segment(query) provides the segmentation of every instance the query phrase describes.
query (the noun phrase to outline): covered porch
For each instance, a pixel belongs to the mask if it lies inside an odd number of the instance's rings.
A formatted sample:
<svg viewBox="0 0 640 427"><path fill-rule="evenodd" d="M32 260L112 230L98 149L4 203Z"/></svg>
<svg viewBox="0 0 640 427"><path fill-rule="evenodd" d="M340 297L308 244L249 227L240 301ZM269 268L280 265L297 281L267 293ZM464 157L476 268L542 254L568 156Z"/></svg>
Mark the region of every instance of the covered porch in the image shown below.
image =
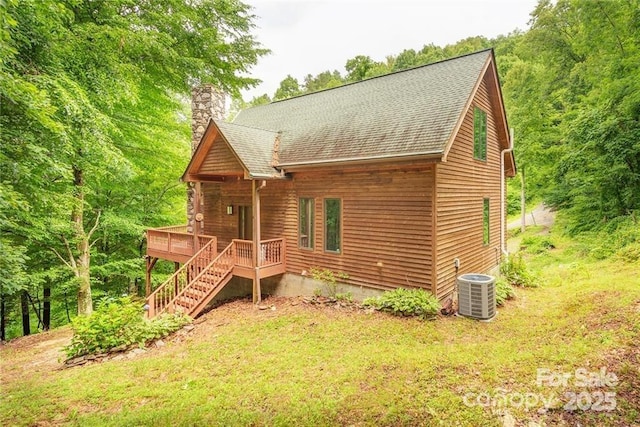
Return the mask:
<svg viewBox="0 0 640 427"><path fill-rule="evenodd" d="M146 291L151 315L179 309L190 315L197 314L234 276L251 279L253 283L253 299L256 304L261 300L260 279L284 273L286 269L286 243L279 233L268 233L269 240L261 239L261 192L270 180L288 180L287 176L271 166L277 158L278 133L242 127L210 120L181 179L188 184L187 199L187 225L153 228L147 231ZM151 290L151 273L158 259L174 261L176 270L172 277L155 290ZM222 185L235 189L231 197L224 191L205 196L204 185ZM222 205L222 199L233 197L232 203Z"/></svg>

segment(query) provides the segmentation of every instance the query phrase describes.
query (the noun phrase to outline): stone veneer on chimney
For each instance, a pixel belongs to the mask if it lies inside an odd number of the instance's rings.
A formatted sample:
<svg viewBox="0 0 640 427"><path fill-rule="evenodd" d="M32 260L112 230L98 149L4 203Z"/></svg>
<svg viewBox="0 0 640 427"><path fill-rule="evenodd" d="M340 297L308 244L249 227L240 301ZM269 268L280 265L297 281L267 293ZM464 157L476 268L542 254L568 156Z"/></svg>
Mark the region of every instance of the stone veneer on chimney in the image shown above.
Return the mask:
<svg viewBox="0 0 640 427"><path fill-rule="evenodd" d="M225 113L225 93L209 84L192 88L192 100L191 104L192 114L192 156L197 148L204 134L210 119L223 120ZM195 231L195 203L203 204L203 199L201 195L196 194L198 186L193 183L189 183L187 191L187 232L192 233ZM198 234L202 233L202 222L197 230ZM201 212L202 208L197 210Z"/></svg>

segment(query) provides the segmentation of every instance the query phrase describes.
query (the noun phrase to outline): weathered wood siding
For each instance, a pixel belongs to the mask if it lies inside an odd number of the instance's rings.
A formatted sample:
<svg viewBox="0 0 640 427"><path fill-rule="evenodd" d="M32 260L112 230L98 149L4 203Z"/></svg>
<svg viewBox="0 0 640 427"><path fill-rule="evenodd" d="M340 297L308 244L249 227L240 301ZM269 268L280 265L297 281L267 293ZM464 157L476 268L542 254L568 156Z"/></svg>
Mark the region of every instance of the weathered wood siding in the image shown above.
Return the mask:
<svg viewBox="0 0 640 427"><path fill-rule="evenodd" d="M295 173L291 181L269 181L261 193L261 239L287 237L287 271L297 275L315 266L348 273L350 284L386 289L402 286L414 286L432 290L432 206L433 164L426 164L418 170ZM251 185L249 181L241 181L203 184L205 205L205 233L218 236L219 246L223 247L237 235L238 217L235 208L238 204L251 205ZM324 218L323 211L325 198L340 198L342 202L342 250L340 254L324 252ZM298 200L302 197L315 199L315 246L313 250L298 248ZM227 204L234 204L234 216L225 215Z"/></svg>
<svg viewBox="0 0 640 427"><path fill-rule="evenodd" d="M226 143L218 136L214 142L210 150L207 154L199 170L199 174L208 174L241 175L244 173L244 169Z"/></svg>
<svg viewBox="0 0 640 427"><path fill-rule="evenodd" d="M202 183L202 194L204 205L203 209L204 217L204 234L211 235L218 237L218 250L220 251L226 247L232 240L238 238L239 228L238 206L252 206L251 182L240 178L232 178L227 181L220 183ZM226 206L233 205L233 215L226 215Z"/></svg>
<svg viewBox="0 0 640 427"><path fill-rule="evenodd" d="M388 289L402 286L431 287L431 205L432 167L419 171L402 171L317 174L299 174L294 177L294 215L288 215L285 233L288 242L287 265L288 271L299 274L313 266L346 272L352 284ZM342 202L342 254L324 252L324 240L323 211L325 198L340 198ZM311 197L315 199L315 247L313 251L297 248L297 205L299 197Z"/></svg>
<svg viewBox="0 0 640 427"><path fill-rule="evenodd" d="M442 298L453 292L455 279L454 259L459 258L460 264L458 275L471 272L486 272L497 265L500 259L500 149L494 104L496 100L490 98L488 87L491 83L487 73L480 86L448 155L447 161L437 165L436 175L437 185L436 215L437 238L436 250L437 254L437 296ZM487 161L474 160L473 145L473 127L474 105L487 112ZM488 245L483 245L483 198L490 198L490 241Z"/></svg>

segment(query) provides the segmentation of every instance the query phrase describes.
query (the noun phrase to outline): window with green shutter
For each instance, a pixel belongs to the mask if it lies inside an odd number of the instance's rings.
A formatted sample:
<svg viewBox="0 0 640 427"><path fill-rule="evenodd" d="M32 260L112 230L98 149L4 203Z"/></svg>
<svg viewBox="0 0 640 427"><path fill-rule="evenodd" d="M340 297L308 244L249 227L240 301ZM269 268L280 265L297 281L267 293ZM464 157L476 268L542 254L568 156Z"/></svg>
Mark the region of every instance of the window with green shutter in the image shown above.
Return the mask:
<svg viewBox="0 0 640 427"><path fill-rule="evenodd" d="M474 111L474 158L479 160L486 161L487 135L487 124L486 112L475 106Z"/></svg>

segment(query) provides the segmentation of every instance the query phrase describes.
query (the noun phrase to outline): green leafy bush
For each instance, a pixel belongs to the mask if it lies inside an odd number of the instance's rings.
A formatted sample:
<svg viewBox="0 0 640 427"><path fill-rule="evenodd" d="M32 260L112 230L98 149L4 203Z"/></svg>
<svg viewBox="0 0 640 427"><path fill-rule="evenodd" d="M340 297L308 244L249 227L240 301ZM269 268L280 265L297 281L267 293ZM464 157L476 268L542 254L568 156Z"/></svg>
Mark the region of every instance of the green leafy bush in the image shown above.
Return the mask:
<svg viewBox="0 0 640 427"><path fill-rule="evenodd" d="M128 297L123 297L118 299L109 299L101 303L91 316L77 316L72 323L74 334L71 343L64 349L68 358L91 354L101 353L120 346L128 346L132 344L144 345L148 341L164 337L191 321L186 315L166 315L150 320L144 318L142 307Z"/></svg>
<svg viewBox="0 0 640 427"><path fill-rule="evenodd" d="M496 302L497 306L501 306L508 300L515 298L515 292L512 286L508 283L506 279L501 277L496 280L495 287L495 292Z"/></svg>
<svg viewBox="0 0 640 427"><path fill-rule="evenodd" d="M504 278L508 284L512 286L529 287L537 287L538 285L537 278L527 267L520 253L510 256L500 264L500 271L502 278Z"/></svg>
<svg viewBox="0 0 640 427"><path fill-rule="evenodd" d="M532 254L540 254L545 252L556 247L555 245L549 236L539 235L532 236L528 236L523 238L520 245L520 249Z"/></svg>
<svg viewBox="0 0 640 427"><path fill-rule="evenodd" d="M335 273L328 269L321 269L317 267L312 267L310 270L311 276L313 279L321 282L324 284L325 291L327 296L331 298L337 298L337 288L338 280L346 280L349 276L345 273L341 272ZM314 291L315 296L321 296L323 292L319 288Z"/></svg>
<svg viewBox="0 0 640 427"><path fill-rule="evenodd" d="M629 244L623 247L617 251L616 256L623 261L629 263L634 263L640 261L640 241L635 243Z"/></svg>
<svg viewBox="0 0 640 427"><path fill-rule="evenodd" d="M435 317L440 310L441 306L437 298L431 293L418 289L410 289L399 288L392 291L386 292L380 296L368 298L363 301L363 305L367 306L399 316L415 316L424 319L430 319Z"/></svg>
<svg viewBox="0 0 640 427"><path fill-rule="evenodd" d="M638 246L640 245L640 226L635 214L633 213L626 216L617 217L602 223L597 227L588 231L583 231L578 234L574 235L575 244L579 247L584 256L588 256L593 259L600 260L616 257L625 262L636 262L640 257Z"/></svg>

